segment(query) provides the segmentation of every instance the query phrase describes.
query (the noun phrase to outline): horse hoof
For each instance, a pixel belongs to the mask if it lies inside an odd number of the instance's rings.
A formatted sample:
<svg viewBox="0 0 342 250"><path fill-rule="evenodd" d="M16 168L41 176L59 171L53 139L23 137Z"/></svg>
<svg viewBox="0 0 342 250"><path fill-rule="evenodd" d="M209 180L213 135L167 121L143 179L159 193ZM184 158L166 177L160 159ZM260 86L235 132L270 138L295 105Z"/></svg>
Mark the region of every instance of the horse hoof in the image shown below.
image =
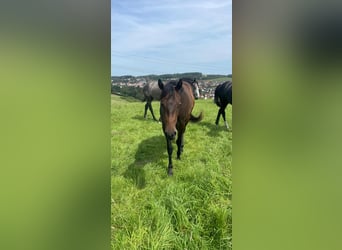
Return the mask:
<svg viewBox="0 0 342 250"><path fill-rule="evenodd" d="M169 169L168 172L168 176L173 176L173 172L172 169Z"/></svg>

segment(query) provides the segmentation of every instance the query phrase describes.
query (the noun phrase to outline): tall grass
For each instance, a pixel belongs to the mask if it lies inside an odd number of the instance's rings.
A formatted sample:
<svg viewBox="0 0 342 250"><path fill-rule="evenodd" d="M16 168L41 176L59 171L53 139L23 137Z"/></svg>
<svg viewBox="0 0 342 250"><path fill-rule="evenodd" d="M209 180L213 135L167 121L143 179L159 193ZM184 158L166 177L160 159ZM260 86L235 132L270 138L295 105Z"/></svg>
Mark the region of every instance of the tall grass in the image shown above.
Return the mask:
<svg viewBox="0 0 342 250"><path fill-rule="evenodd" d="M186 130L184 151L180 160L176 160L176 143L173 144L174 150L173 156L174 174L171 178L167 176L167 168L168 160L165 140L160 123L153 121L149 112L147 120L143 119L144 103L127 98L112 95L112 109L111 113L112 125L112 215L111 219L112 229L111 241L112 249L232 249L232 180L231 176L232 144L232 133L226 130L221 120L218 128L214 124L217 113L217 108L212 100L197 100L193 114L198 115L200 111L204 110L204 120L197 124L189 123ZM159 118L159 102L152 102L154 110ZM231 105L227 109L227 118L231 128Z"/></svg>

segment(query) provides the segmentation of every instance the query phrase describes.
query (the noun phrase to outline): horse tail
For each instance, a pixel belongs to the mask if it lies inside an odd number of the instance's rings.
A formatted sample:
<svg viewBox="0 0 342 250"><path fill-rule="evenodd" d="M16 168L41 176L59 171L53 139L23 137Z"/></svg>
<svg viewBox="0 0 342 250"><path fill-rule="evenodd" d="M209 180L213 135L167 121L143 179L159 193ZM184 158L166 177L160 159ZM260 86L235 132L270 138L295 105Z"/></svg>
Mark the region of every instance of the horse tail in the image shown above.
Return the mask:
<svg viewBox="0 0 342 250"><path fill-rule="evenodd" d="M203 112L201 112L199 116L196 117L191 114L190 115L190 121L193 122L198 122L202 120L203 118Z"/></svg>
<svg viewBox="0 0 342 250"><path fill-rule="evenodd" d="M219 107L221 107L221 102L219 96L216 94L215 93L214 100L215 104Z"/></svg>

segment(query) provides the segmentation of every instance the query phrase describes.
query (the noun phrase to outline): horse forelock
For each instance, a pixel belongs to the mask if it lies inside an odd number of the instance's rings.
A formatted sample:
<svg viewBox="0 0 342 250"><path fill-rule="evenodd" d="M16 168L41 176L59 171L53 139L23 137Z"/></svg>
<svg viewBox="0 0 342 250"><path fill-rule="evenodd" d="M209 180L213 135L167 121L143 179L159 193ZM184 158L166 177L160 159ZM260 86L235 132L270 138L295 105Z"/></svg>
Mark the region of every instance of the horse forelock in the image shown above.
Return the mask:
<svg viewBox="0 0 342 250"><path fill-rule="evenodd" d="M161 98L163 98L167 96L167 95L172 96L174 95L175 91L175 86L173 82L169 82L169 83L165 85L163 89L161 94Z"/></svg>

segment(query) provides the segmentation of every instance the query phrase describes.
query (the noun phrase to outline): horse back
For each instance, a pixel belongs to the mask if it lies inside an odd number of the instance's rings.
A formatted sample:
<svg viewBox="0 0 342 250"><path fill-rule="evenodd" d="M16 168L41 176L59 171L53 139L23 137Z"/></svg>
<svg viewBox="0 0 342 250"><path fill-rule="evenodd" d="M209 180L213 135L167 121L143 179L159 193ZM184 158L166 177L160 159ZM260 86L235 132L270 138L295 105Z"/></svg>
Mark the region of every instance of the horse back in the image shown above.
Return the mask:
<svg viewBox="0 0 342 250"><path fill-rule="evenodd" d="M148 82L143 88L144 99L147 100L160 100L161 91L158 86L158 83L156 82Z"/></svg>
<svg viewBox="0 0 342 250"><path fill-rule="evenodd" d="M217 106L222 107L223 107L229 104L229 103L232 104L232 83L231 81L227 81L223 83L218 85L215 90L214 100Z"/></svg>

